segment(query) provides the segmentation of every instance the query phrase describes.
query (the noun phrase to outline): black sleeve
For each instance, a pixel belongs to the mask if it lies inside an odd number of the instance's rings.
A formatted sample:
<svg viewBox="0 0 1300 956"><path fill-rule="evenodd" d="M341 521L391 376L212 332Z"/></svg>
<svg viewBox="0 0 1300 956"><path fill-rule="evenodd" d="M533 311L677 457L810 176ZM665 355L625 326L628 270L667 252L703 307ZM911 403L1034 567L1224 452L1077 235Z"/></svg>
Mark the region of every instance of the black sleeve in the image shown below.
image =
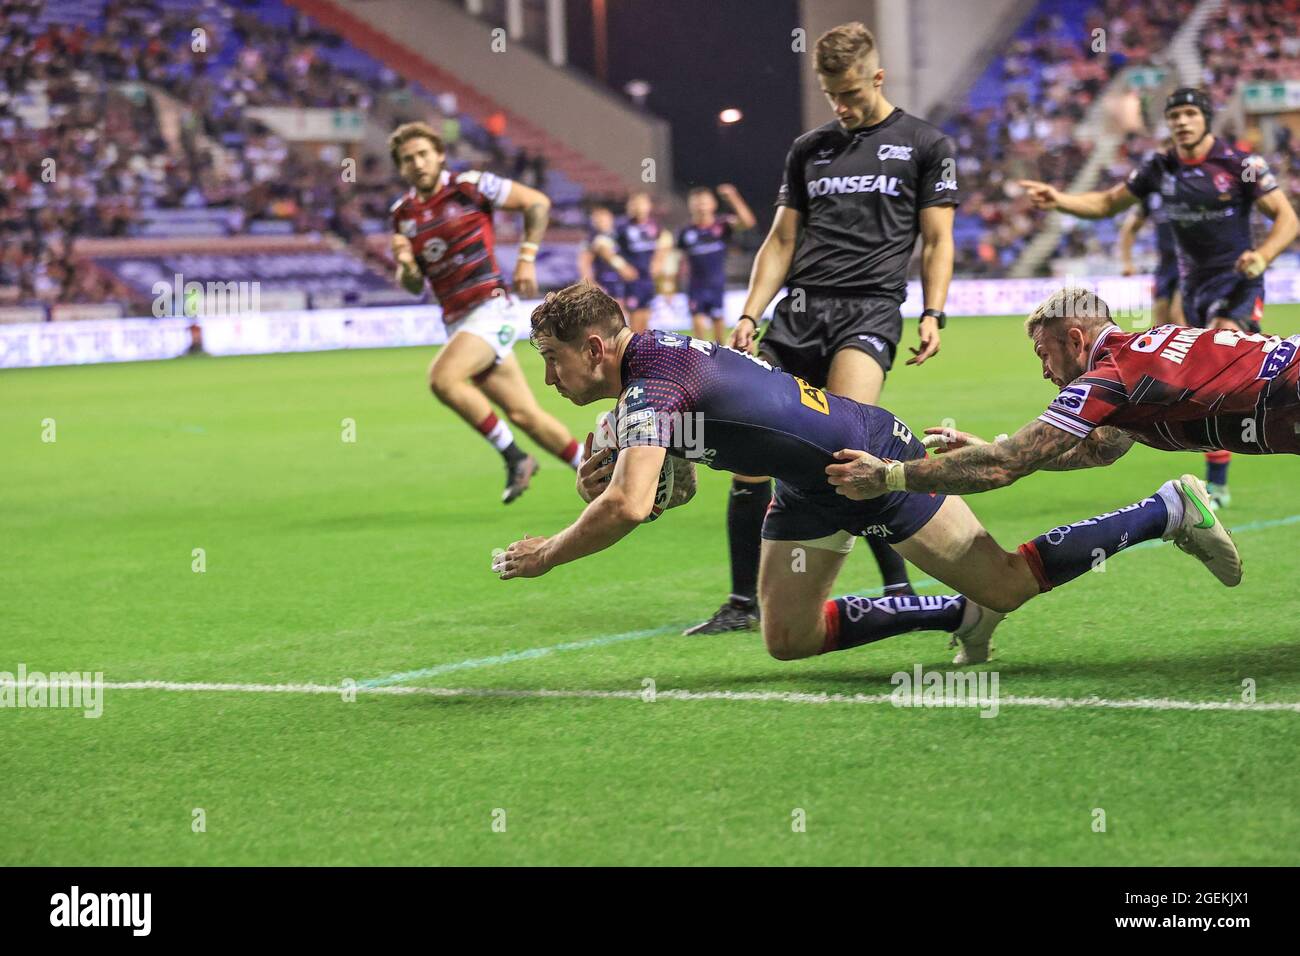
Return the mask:
<svg viewBox="0 0 1300 956"><path fill-rule="evenodd" d="M782 181L779 188L775 205L791 208L807 216L808 199L804 174L804 165L803 152L797 140L792 146L786 158Z"/></svg>
<svg viewBox="0 0 1300 956"><path fill-rule="evenodd" d="M959 205L961 200L954 144L949 137L938 133L932 141L924 146L920 155L917 201L917 209L938 205Z"/></svg>

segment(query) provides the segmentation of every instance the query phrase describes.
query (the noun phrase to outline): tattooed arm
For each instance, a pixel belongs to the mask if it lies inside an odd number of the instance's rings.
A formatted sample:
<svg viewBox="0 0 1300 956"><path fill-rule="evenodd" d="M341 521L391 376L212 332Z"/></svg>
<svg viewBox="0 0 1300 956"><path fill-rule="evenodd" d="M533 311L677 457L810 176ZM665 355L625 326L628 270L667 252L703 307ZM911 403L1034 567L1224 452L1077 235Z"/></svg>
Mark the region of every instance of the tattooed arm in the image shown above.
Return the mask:
<svg viewBox="0 0 1300 956"><path fill-rule="evenodd" d="M1040 466L1040 470L1061 471L1106 466L1112 464L1125 454L1134 445L1134 439L1121 429L1107 426L1103 426L1094 430L1088 438L1056 458Z"/></svg>
<svg viewBox="0 0 1300 956"><path fill-rule="evenodd" d="M906 491L926 493L969 494L1006 486L1040 468L1079 445L1082 439L1035 419L1006 440L967 447L938 456L908 461L904 468ZM843 450L835 454L841 463L827 466L828 479L838 493L855 500L862 500L886 493L884 462L866 452Z"/></svg>
<svg viewBox="0 0 1300 956"><path fill-rule="evenodd" d="M673 490L665 509L670 509L686 503L692 499L696 490L696 472L694 462L683 458L673 457L672 461L674 480Z"/></svg>

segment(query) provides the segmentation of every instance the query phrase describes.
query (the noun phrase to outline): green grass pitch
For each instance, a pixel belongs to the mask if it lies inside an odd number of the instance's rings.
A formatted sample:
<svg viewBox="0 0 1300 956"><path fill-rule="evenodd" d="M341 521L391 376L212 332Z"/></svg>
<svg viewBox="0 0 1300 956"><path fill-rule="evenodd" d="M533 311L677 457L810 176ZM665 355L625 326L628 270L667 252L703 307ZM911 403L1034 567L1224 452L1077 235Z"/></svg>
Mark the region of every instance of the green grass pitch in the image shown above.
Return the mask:
<svg viewBox="0 0 1300 956"><path fill-rule="evenodd" d="M490 551L524 535L555 533L580 511L570 471L551 458L520 502L501 506L502 465L484 441L432 400L423 382L430 349L401 349L13 371L0 374L0 671L102 671L106 682L342 685L469 689L460 695L225 691L108 689L99 720L68 709L0 709L0 864L1300 864L1300 712L1004 706L993 720L972 709L898 709L887 704L744 699L640 699L647 677L662 691L888 694L895 671L949 667L945 634L916 634L799 663L770 660L757 633L688 639L677 632L711 612L729 589L723 528L727 475L703 471L698 498L602 554L534 580L499 581L490 571ZM1260 703L1300 703L1300 628L1296 617L1298 462L1277 458L1237 458L1230 478L1246 580L1231 593L1169 544L1135 551L1014 613L997 634L1002 696L1239 702L1249 680ZM937 360L891 374L882 401L917 430L945 419L988 437L1029 421L1053 396L1014 317L953 320ZM1172 475L1203 469L1200 456L1137 449L1110 470L1039 475L969 501L1003 546L1143 497ZM543 403L584 436L595 416L542 388L539 358L524 344L517 351ZM837 594L879 584L865 547L848 560ZM1300 307L1272 307L1272 330L1300 332ZM626 692L621 696L541 696L539 690ZM345 418L355 421L355 443L342 440Z"/></svg>

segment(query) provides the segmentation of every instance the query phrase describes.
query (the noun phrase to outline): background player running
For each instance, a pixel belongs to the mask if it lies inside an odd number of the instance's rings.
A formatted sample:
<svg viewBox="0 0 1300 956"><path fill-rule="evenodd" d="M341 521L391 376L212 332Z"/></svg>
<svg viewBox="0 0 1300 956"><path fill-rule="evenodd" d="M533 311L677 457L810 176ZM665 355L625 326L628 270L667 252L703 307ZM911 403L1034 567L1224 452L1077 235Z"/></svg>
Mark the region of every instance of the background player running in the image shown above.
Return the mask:
<svg viewBox="0 0 1300 956"><path fill-rule="evenodd" d="M526 490L539 463L516 445L511 428L494 414L490 401L502 409L508 420L573 468L580 463L581 448L564 425L539 407L512 352L518 332L518 318L494 254L493 210L522 211L526 227L512 284L523 297L537 295L535 257L548 221L549 199L539 191L486 172L472 171L454 175L444 168L445 149L441 140L426 123L409 123L398 127L388 139L393 162L411 189L392 205L392 249L397 265L397 282L414 294L422 294L427 281L442 307L448 340L429 367L429 384L435 396L483 435L504 457L507 475L502 501L509 504Z"/></svg>
<svg viewBox="0 0 1300 956"><path fill-rule="evenodd" d="M938 457L905 463L881 461L877 455L843 452L842 463L827 468L831 483L845 496L861 499L891 491L967 494L1004 486L1038 470L1067 470L1112 464L1137 442L1162 450L1219 449L1248 454L1300 454L1300 334L1286 339L1231 329L1200 329L1168 325L1141 332L1125 332L1112 322L1105 302L1085 289L1063 289L1041 304L1025 323L1045 377L1062 390L1041 416L1004 440L990 444L972 435L943 429L927 429L948 452Z"/></svg>
<svg viewBox="0 0 1300 956"><path fill-rule="evenodd" d="M636 279L639 273L618 252L616 233L616 220L611 210L605 206L594 206L589 213L589 230L587 240L579 250L578 259L578 269L580 280L598 285L616 299L622 298L624 282Z"/></svg>
<svg viewBox="0 0 1300 956"><path fill-rule="evenodd" d="M725 321L723 315L727 252L732 236L755 225L756 218L733 184L719 184L716 192L734 209L734 214L717 215L718 202L713 190L706 187L694 187L688 195L689 224L678 231L677 246L682 252L682 268L688 275L686 286L695 337L709 339L711 324L713 339L719 344L723 343L725 335Z"/></svg>
<svg viewBox="0 0 1300 956"><path fill-rule="evenodd" d="M763 638L772 657L789 660L857 646L911 630L948 630L962 646L956 664L987 660L990 636L1001 617L1038 593L1071 580L1095 566L1098 551L1109 556L1140 541L1163 537L1198 555L1221 581L1232 586L1240 581L1240 564L1233 541L1209 512L1203 489L1193 476L1165 483L1150 497L1083 522L1056 528L1012 553L1001 549L958 496L896 493L863 503L835 495L823 476L835 450L857 444L883 456L904 460L922 457L925 450L904 423L885 410L828 393L748 355L685 336L663 332L631 333L614 301L593 286L575 285L550 296L532 312L532 337L545 361L548 384L578 405L619 397L616 417L620 451L610 466L592 456L580 470L579 488L589 505L572 525L552 537L525 537L494 557L492 569L503 578L533 577L611 546L649 516L666 454L687 488L670 506L689 499L695 467L684 455L701 438L711 467L742 472L765 471L777 477L777 494L764 526L760 585ZM909 561L962 594L937 596L828 597L846 553L863 534L891 541ZM693 438L683 441L689 417Z"/></svg>
<svg viewBox="0 0 1300 956"><path fill-rule="evenodd" d="M1153 193L1160 193L1164 213L1175 231L1181 276L1183 309L1189 326L1259 331L1264 301L1263 271L1297 236L1297 217L1262 157L1242 152L1210 133L1212 109L1208 95L1200 89L1180 88L1166 100L1165 115L1174 144L1172 149L1152 154L1122 183L1103 191L1067 195L1042 182L1022 181L1036 205L1087 218L1111 217ZM1207 453L1207 481L1217 508L1230 502L1227 486L1229 452ZM1252 244L1250 209L1258 208L1274 221L1267 238L1256 247Z"/></svg>
<svg viewBox="0 0 1300 956"><path fill-rule="evenodd" d="M1132 255L1135 240L1144 223L1149 220L1155 224L1157 263L1153 278L1152 325L1185 324L1179 287L1179 274L1176 241L1173 230L1164 213L1160 193L1154 192L1143 199L1139 205L1134 207L1121 226L1118 238L1118 248L1124 276L1137 274Z"/></svg>
<svg viewBox="0 0 1300 956"><path fill-rule="evenodd" d="M672 249L672 235L653 218L653 201L649 193L641 191L630 194L626 204L627 217L616 229L617 251L636 271L638 276L624 282L622 302L634 331L642 331L649 327L651 304L656 294L655 278L662 268L665 253Z"/></svg>
<svg viewBox="0 0 1300 956"><path fill-rule="evenodd" d="M759 346L760 356L820 387L861 402L876 403L900 342L907 269L919 233L924 310L919 326L919 344L906 364L919 366L938 353L953 259L953 223L959 196L952 144L939 130L893 106L883 95L884 74L873 35L859 22L834 27L816 41L816 74L836 119L797 138L789 151L772 227L754 261L745 305L729 344L752 351L757 321L783 285L788 287ZM757 611L755 599L760 552L760 532L772 492L770 478L735 475L730 491L727 519L732 594L712 617L686 633L709 634L752 627ZM905 562L884 541L869 539L887 594L911 593Z"/></svg>

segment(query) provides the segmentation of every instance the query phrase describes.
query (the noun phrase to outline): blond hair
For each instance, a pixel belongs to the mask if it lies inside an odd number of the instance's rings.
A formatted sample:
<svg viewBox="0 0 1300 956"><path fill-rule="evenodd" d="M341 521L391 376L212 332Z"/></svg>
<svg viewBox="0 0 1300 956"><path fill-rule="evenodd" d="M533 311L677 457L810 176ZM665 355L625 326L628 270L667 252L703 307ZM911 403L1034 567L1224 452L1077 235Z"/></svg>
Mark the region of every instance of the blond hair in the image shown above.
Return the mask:
<svg viewBox="0 0 1300 956"><path fill-rule="evenodd" d="M855 21L836 26L822 34L817 40L815 48L815 66L818 73L829 75L839 75L853 68L876 53L876 42L873 34L860 22Z"/></svg>
<svg viewBox="0 0 1300 956"><path fill-rule="evenodd" d="M1063 328L1071 325L1088 330L1097 329L1111 323L1109 308L1105 302L1093 292L1081 287L1064 287L1051 295L1036 307L1025 322L1025 332L1032 338L1040 331L1059 326Z"/></svg>
<svg viewBox="0 0 1300 956"><path fill-rule="evenodd" d="M413 139L427 139L432 143L435 152L442 156L446 152L443 140L429 125L423 122L409 122L398 126L390 135L388 142L391 157L395 166L400 166L398 151L400 146Z"/></svg>

